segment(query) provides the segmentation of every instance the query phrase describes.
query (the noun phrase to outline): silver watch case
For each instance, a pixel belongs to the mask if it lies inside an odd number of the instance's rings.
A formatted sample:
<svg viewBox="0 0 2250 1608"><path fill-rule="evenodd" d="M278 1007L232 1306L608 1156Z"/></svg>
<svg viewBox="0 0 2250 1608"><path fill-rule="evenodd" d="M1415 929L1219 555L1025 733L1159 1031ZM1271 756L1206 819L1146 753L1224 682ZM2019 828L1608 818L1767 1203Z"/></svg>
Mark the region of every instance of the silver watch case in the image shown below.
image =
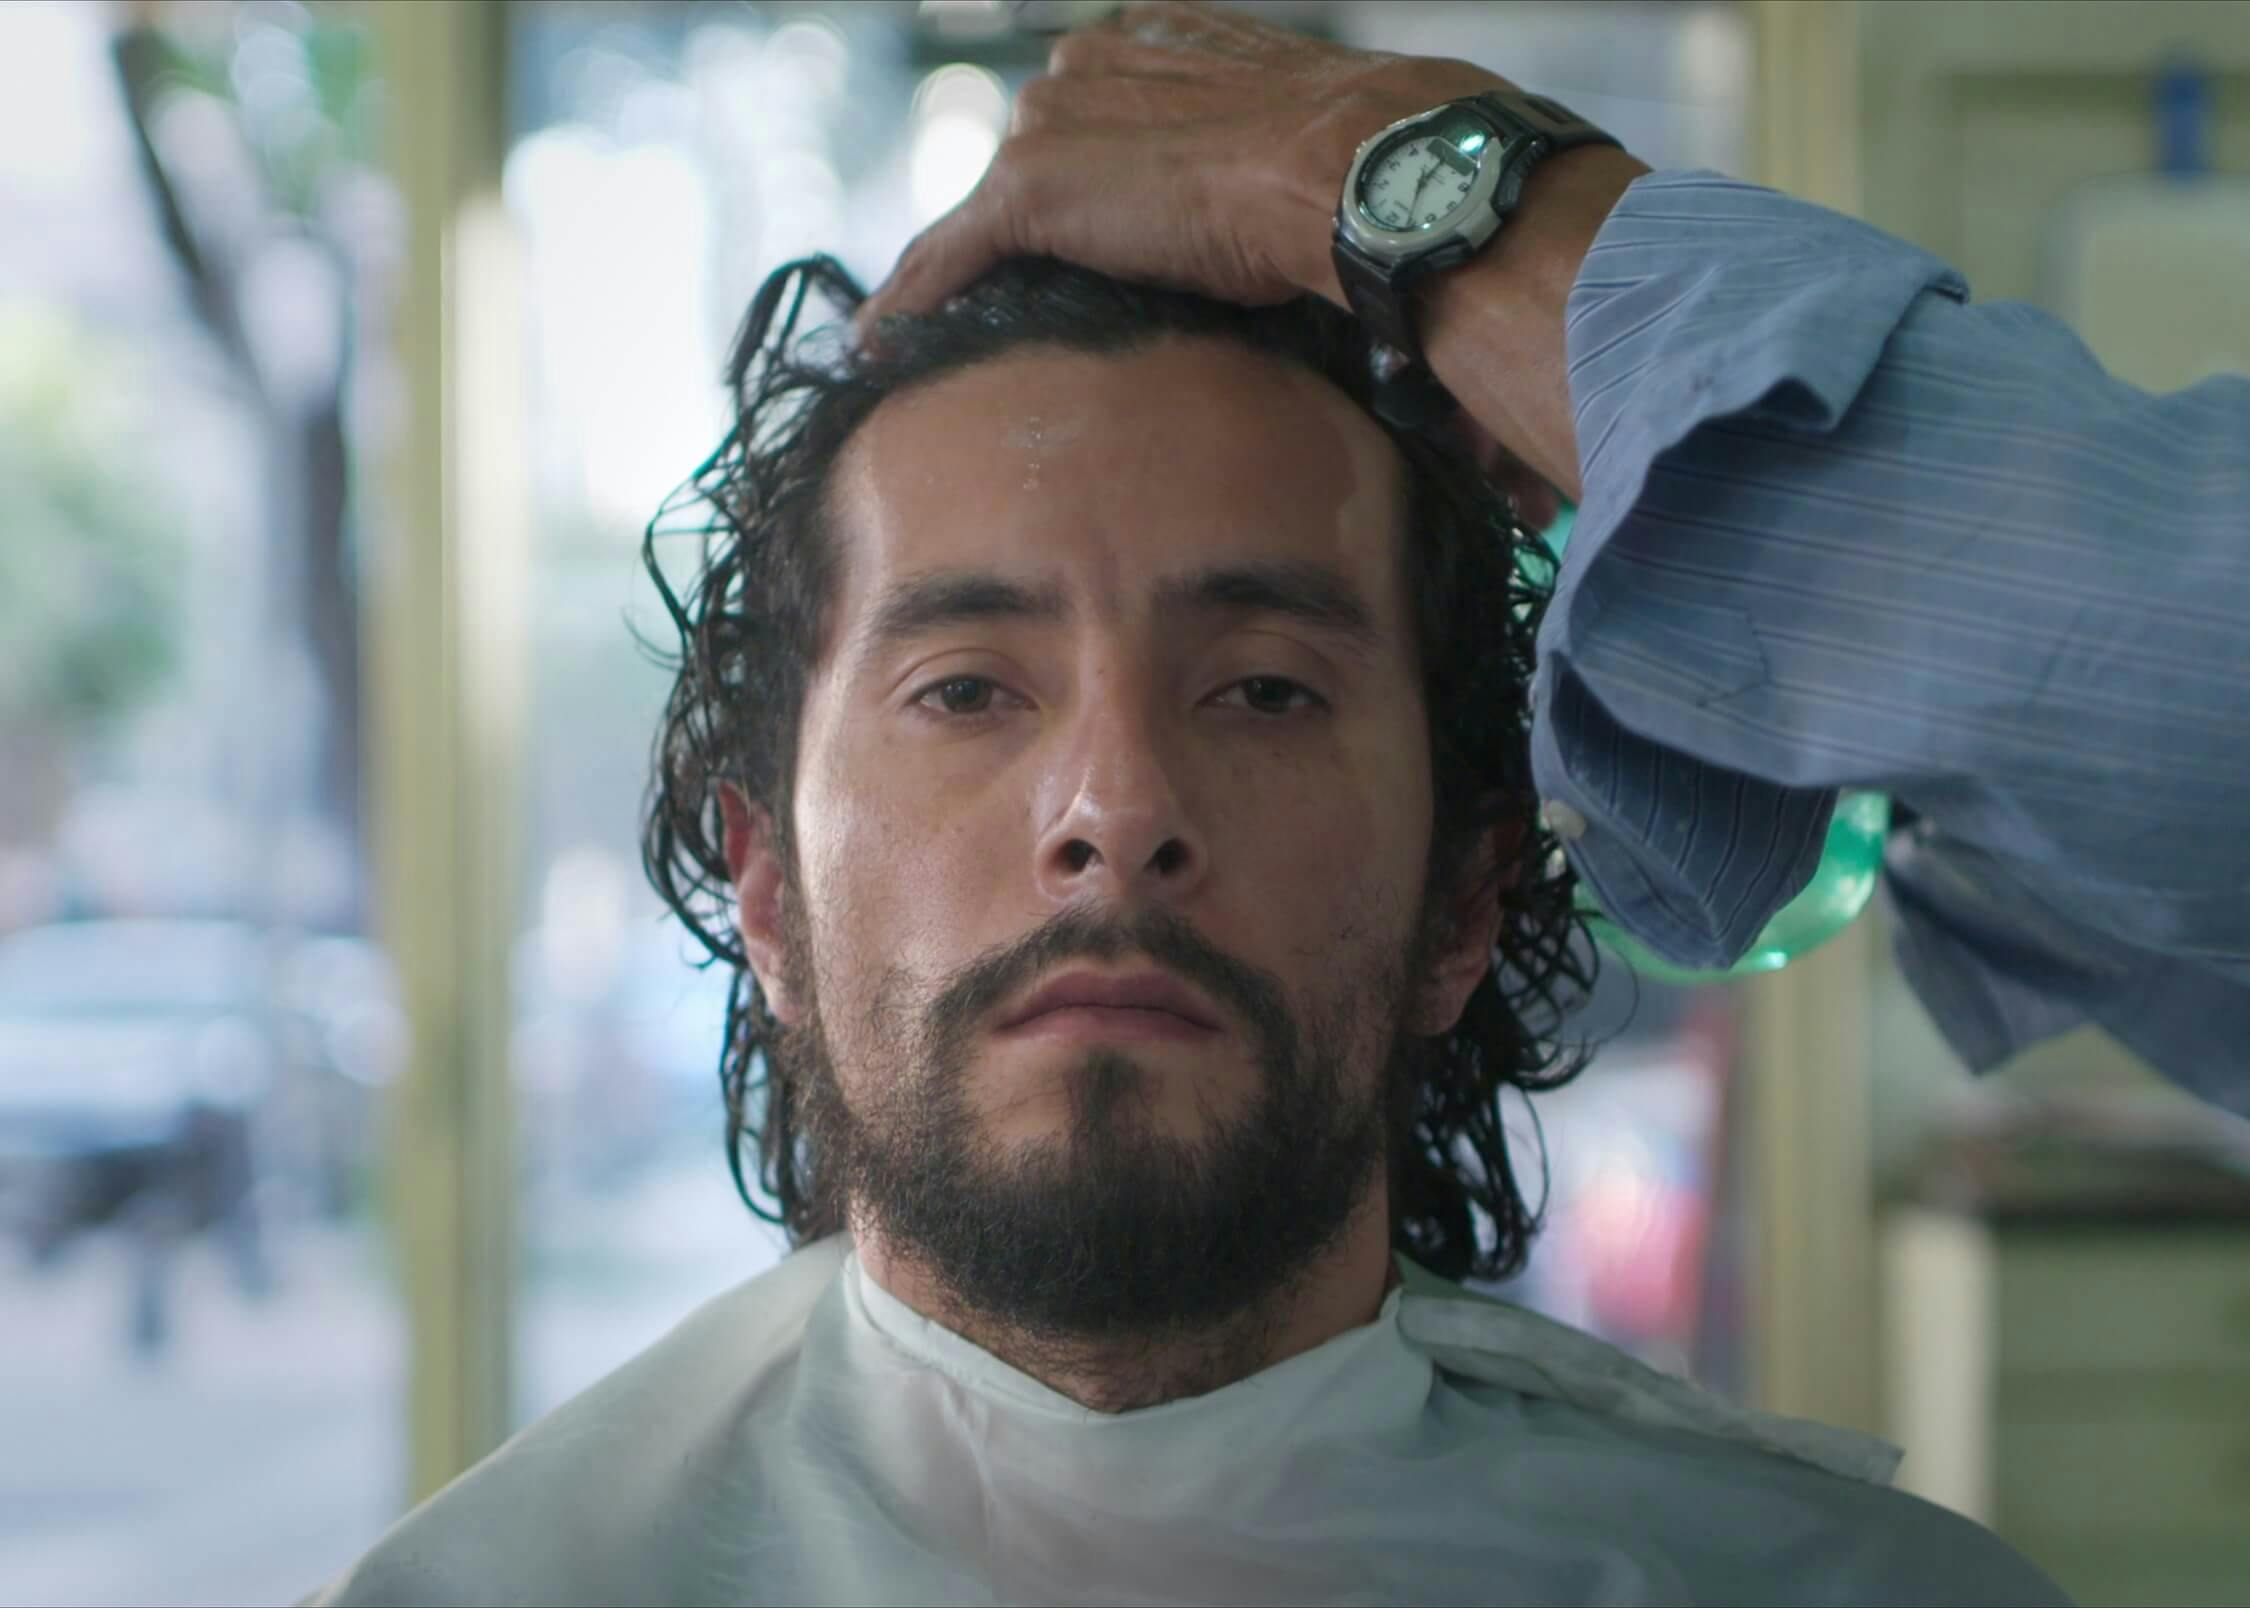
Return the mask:
<svg viewBox="0 0 2250 1608"><path fill-rule="evenodd" d="M1430 230L1387 230L1364 221L1357 199L1361 174L1368 161L1400 134L1460 113L1461 102L1449 102L1395 122L1371 135L1358 149L1345 180L1336 229L1357 251L1392 270L1443 267L1474 254L1500 229L1504 211L1512 206L1520 189L1520 180L1501 193L1502 180L1525 171L1524 154L1542 143L1539 137L1504 128L1473 107L1494 134L1468 191L1456 209L1453 222Z"/></svg>

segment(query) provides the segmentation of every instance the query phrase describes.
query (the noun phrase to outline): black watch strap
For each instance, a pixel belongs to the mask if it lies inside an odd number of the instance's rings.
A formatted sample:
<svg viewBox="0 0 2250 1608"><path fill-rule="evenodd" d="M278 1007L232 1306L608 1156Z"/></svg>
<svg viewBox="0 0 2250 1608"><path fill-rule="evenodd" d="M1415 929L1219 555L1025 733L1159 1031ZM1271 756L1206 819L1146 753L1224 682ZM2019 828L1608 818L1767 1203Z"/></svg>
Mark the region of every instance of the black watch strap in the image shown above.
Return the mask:
<svg viewBox="0 0 2250 1608"><path fill-rule="evenodd" d="M1535 134L1546 143L1541 158L1579 145L1594 144L1618 145L1615 137L1549 98L1521 91L1492 91L1472 98L1472 103L1498 123L1505 131Z"/></svg>
<svg viewBox="0 0 2250 1608"><path fill-rule="evenodd" d="M1334 243L1334 265L1348 304L1370 335L1408 357L1419 359L1421 353L1403 284L1395 282L1390 268L1371 259L1339 234Z"/></svg>

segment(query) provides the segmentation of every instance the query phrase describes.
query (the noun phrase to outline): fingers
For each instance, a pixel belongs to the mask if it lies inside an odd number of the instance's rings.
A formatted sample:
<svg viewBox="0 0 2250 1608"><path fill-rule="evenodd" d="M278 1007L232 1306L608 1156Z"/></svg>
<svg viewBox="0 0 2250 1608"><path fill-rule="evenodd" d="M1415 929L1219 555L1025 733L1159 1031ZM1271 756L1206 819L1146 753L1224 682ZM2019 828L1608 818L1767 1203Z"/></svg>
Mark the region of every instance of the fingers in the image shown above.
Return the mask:
<svg viewBox="0 0 2250 1608"><path fill-rule="evenodd" d="M910 316L931 311L1010 253L995 231L988 207L979 206L974 195L927 229L908 246L887 281L860 306L852 322L860 343L873 346L881 321L896 316Z"/></svg>
<svg viewBox="0 0 2250 1608"><path fill-rule="evenodd" d="M1053 255L1122 277L1185 285L1225 299L1264 303L1294 294L1300 279L1278 265L1298 256L1299 208L1276 203L1270 169L1294 162L1289 131L1329 89L1328 59L1345 52L1196 4L1138 4L1054 44L1048 73L1018 93L1010 134L972 196L910 244L890 278L861 309L854 323L864 343L888 317L930 312L1007 256ZM1195 197L1221 181L1246 189L1248 205L1198 207ZM1302 81L1318 91L1309 97L1293 92Z"/></svg>
<svg viewBox="0 0 2250 1608"><path fill-rule="evenodd" d="M1260 65L1321 48L1298 34L1183 0L1144 0L1061 37L1050 50L1049 71L1060 73L1127 71L1152 76L1201 76L1240 72L1246 63Z"/></svg>
<svg viewBox="0 0 2250 1608"><path fill-rule="evenodd" d="M1052 161L1040 136L1019 136L1009 140L974 192L910 243L889 278L859 309L852 322L862 344L869 343L882 319L931 312L1004 258L1038 250L1021 221L1031 216L1030 193L1036 186L1036 175Z"/></svg>
<svg viewBox="0 0 2250 1608"><path fill-rule="evenodd" d="M1133 0L1103 20L1104 26L1134 38L1158 44L1197 45L1228 37L1232 30L1224 26L1228 20L1213 8L1187 0Z"/></svg>
<svg viewBox="0 0 2250 1608"><path fill-rule="evenodd" d="M1131 76L1067 77L1052 75L1031 80L1017 94L1010 126L1017 133L1100 127L1115 129L1169 128L1224 116L1240 109L1240 98L1222 85L1184 78Z"/></svg>
<svg viewBox="0 0 2250 1608"><path fill-rule="evenodd" d="M1178 51L1245 60L1261 60L1304 47L1307 43L1301 36L1236 12L1223 11L1191 0L1137 0L1103 21L1105 26L1143 43L1170 47Z"/></svg>
<svg viewBox="0 0 2250 1608"><path fill-rule="evenodd" d="M1049 74L1065 75L1130 74L1139 76L1185 79L1208 75L1218 64L1177 48L1148 43L1102 28L1088 28L1062 36L1049 50L1047 66Z"/></svg>

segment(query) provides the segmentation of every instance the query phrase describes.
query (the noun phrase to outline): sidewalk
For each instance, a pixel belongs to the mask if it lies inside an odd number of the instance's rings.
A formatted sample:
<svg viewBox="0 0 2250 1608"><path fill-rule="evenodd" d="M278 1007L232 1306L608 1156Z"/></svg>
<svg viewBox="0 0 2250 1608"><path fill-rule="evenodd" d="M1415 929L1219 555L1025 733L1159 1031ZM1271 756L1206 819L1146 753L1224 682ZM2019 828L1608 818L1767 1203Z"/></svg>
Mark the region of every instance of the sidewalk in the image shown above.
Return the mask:
<svg viewBox="0 0 2250 1608"><path fill-rule="evenodd" d="M289 1603L313 1590L365 1550L400 1512L404 1477L404 1339L401 1315L368 1235L319 1229L276 1244L277 1290L262 1305L244 1301L207 1247L194 1246L178 1265L173 1344L152 1362L136 1360L126 1344L127 1269L122 1247L97 1238L42 1275L0 1249L0 1605ZM657 1339L698 1304L775 1261L779 1239L747 1215L714 1145L696 1144L611 1195L573 1197L530 1224L518 1339L520 1423L552 1407Z"/></svg>
<svg viewBox="0 0 2250 1608"><path fill-rule="evenodd" d="M0 1277L0 1604L285 1602L301 1596L342 1565L389 1520L403 1475L401 1372L404 1350L397 1316L361 1243L346 1234L319 1234L280 1247L278 1289L262 1306L244 1301L206 1248L195 1246L177 1268L177 1324L168 1350L144 1363L126 1345L127 1268L122 1246L96 1239L45 1276L11 1265Z"/></svg>

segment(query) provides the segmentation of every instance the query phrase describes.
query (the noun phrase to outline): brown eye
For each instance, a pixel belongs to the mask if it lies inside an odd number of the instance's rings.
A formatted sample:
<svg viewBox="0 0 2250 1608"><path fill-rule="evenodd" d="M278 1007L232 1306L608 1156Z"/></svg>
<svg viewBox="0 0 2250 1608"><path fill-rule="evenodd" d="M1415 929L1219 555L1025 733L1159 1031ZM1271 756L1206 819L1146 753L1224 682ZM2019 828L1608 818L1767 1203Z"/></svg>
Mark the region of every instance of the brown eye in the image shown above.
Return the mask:
<svg viewBox="0 0 2250 1608"><path fill-rule="evenodd" d="M1293 701L1302 696L1308 703L1315 700L1309 690L1286 678L1271 676L1255 676L1238 683L1246 706L1255 712L1270 715L1287 714L1295 706Z"/></svg>
<svg viewBox="0 0 2250 1608"><path fill-rule="evenodd" d="M993 683L982 677L963 676L952 678L937 684L922 695L925 700L932 698L948 713L962 715L981 713L989 708L993 691Z"/></svg>

